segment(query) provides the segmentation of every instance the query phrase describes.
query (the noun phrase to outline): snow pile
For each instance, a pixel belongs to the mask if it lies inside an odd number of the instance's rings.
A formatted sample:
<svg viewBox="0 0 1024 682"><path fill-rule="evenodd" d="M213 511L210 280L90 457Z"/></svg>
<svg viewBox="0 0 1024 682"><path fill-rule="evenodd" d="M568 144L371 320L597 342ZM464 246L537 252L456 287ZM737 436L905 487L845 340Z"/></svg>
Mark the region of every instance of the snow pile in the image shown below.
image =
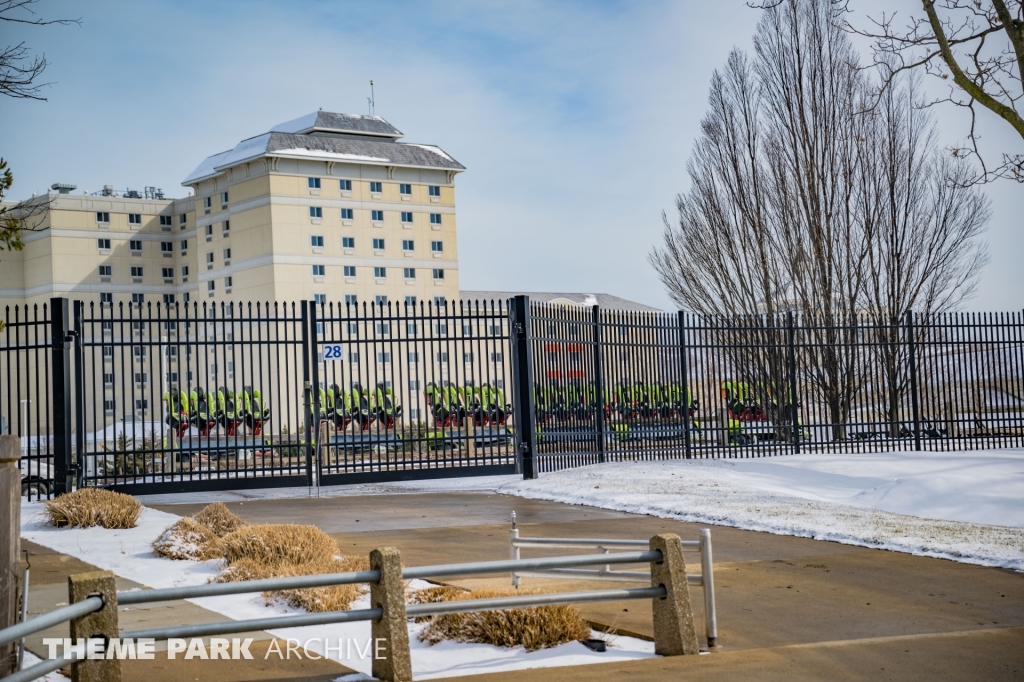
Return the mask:
<svg viewBox="0 0 1024 682"><path fill-rule="evenodd" d="M899 452L839 454L819 453L746 460L679 460L604 464L546 474L535 480L510 482L494 487L502 493L696 522L807 537L1024 571L1024 450L1004 450L972 453L911 453Z"/></svg>

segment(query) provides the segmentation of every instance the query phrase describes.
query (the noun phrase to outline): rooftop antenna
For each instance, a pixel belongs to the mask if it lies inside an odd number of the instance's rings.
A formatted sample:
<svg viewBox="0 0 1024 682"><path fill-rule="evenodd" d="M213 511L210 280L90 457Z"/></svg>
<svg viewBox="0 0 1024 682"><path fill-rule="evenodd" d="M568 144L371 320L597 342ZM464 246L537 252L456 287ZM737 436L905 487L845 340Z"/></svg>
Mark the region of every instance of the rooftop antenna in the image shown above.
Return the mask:
<svg viewBox="0 0 1024 682"><path fill-rule="evenodd" d="M375 114L374 84L374 80L370 80L371 91L371 95L368 99L369 108L370 116L374 116Z"/></svg>

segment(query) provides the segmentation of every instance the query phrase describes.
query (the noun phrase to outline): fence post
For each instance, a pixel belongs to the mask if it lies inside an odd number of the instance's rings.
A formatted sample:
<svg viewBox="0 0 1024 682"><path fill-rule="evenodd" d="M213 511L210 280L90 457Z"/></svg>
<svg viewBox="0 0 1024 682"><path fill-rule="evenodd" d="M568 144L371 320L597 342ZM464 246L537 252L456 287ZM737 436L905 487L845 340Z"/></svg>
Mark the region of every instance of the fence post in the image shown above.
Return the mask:
<svg viewBox="0 0 1024 682"><path fill-rule="evenodd" d="M85 377L83 337L84 302L80 300L74 300L73 307L74 350L75 378L74 382L75 390L75 442L76 446L75 469L76 486L80 488L83 484L85 465L86 424L85 417L86 406L85 393Z"/></svg>
<svg viewBox="0 0 1024 682"><path fill-rule="evenodd" d="M304 445L306 465L307 486L313 486L311 466L313 454L313 440L314 436L313 417L314 405L310 374L310 359L311 347L309 329L310 318L308 302L304 300L300 302L301 318L301 331L303 375L304 436L300 443Z"/></svg>
<svg viewBox="0 0 1024 682"><path fill-rule="evenodd" d="M651 583L653 587L663 586L667 593L665 597L652 599L655 653L664 656L700 654L694 621L681 540L677 534L661 534L651 537L649 544L650 549L662 551L662 562L651 562Z"/></svg>
<svg viewBox="0 0 1024 682"><path fill-rule="evenodd" d="M20 572L20 546L21 474L18 464L21 454L20 438L12 435L0 435L0 565L1 576L0 581L0 630L18 623L18 576ZM17 670L17 642L0 647L0 676L6 677Z"/></svg>
<svg viewBox="0 0 1024 682"><path fill-rule="evenodd" d="M72 393L71 370L71 328L68 302L67 298L50 298L51 331L51 377L52 385L54 430L53 437L54 473L54 495L60 495L71 492L73 488L73 468L71 460L72 444L72 412L71 399Z"/></svg>
<svg viewBox="0 0 1024 682"><path fill-rule="evenodd" d="M307 450L307 479L308 485L313 485L315 479L319 482L320 468L321 444L326 440L327 434L326 429L321 428L321 416L326 407L320 403L319 358L319 336L317 332L318 319L317 312L317 304L313 301L308 301L309 315L309 330L310 346L309 359L311 367L311 394L310 399L312 407L311 416L315 437Z"/></svg>
<svg viewBox="0 0 1024 682"><path fill-rule="evenodd" d="M914 435L914 448L916 452L921 450L920 424L919 401L917 380L914 333L914 320L912 310L908 310L906 314L906 329L908 348L908 356L911 398L912 402L913 431Z"/></svg>
<svg viewBox="0 0 1024 682"><path fill-rule="evenodd" d="M787 362L789 390L789 396L788 403L790 407L791 433L794 454L800 454L800 440L799 413L797 393L795 348L795 332L794 317L792 311L787 311L787 335L788 355Z"/></svg>
<svg viewBox="0 0 1024 682"><path fill-rule="evenodd" d="M691 399L688 384L686 333L686 323L684 311L678 311L678 324L680 359L681 398L682 404L681 408L684 428L684 455L686 459L691 459L691 436L690 429L691 425L690 412Z"/></svg>
<svg viewBox="0 0 1024 682"><path fill-rule="evenodd" d="M598 463L606 462L605 441L605 414L604 387L602 367L601 329L600 308L595 304L592 308L592 316L594 327L594 372L595 394L595 422L598 458Z"/></svg>
<svg viewBox="0 0 1024 682"><path fill-rule="evenodd" d="M530 329L530 302L528 296L518 295L512 300L511 341L515 390L515 432L517 467L517 473L522 473L524 480L537 478L537 465L535 459L535 445L536 441L534 405L532 347Z"/></svg>
<svg viewBox="0 0 1024 682"><path fill-rule="evenodd" d="M370 598L372 607L382 609L383 613L380 621L371 621L371 634L373 646L372 676L384 682L412 682L411 662L406 617L405 590L399 550L391 546L372 550L369 558L371 570L380 571L380 580L370 585Z"/></svg>
<svg viewBox="0 0 1024 682"><path fill-rule="evenodd" d="M69 604L81 601L91 596L100 596L103 601L102 609L72 620L70 624L70 641L75 642L80 638L84 640L102 640L103 646L98 650L102 655L111 640L119 639L118 612L116 582L113 572L108 571L95 571L68 576ZM121 682L121 667L120 660L116 658L108 659L101 655L94 658L84 657L72 666L72 682ZM87 643L86 652L91 650Z"/></svg>

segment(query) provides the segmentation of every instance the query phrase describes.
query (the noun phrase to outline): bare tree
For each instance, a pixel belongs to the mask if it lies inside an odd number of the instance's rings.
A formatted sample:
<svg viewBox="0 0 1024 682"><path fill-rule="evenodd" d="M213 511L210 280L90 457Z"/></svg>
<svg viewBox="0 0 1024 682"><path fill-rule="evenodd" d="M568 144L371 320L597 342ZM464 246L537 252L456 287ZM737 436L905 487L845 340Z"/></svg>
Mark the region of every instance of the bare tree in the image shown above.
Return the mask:
<svg viewBox="0 0 1024 682"><path fill-rule="evenodd" d="M897 26L895 12L871 20L875 28L869 29L846 25L849 30L874 40L875 63L883 71L880 93L894 86L904 71L921 70L947 82L952 78L947 95L937 100L968 109L970 114L969 147L953 151L958 155L966 154L978 157L983 173L964 179L974 182L1009 177L1024 183L1024 154L1004 153L999 164L989 170L978 151L977 116L976 106L980 105L1002 118L1024 139L1024 113L1020 108L1024 94L1024 0L922 0L924 16L911 16L905 25Z"/></svg>
<svg viewBox="0 0 1024 682"><path fill-rule="evenodd" d="M984 255L971 259L971 240L988 220L983 205L963 201L969 190L950 186L954 161L937 161L930 137L916 139L912 161L885 157L885 107L870 109L871 83L841 26L843 8L827 0L785 0L766 7L755 37L756 56L751 60L734 50L724 70L712 78L708 111L688 169L692 188L677 197L678 225L665 221L664 243L648 257L674 301L682 307L703 314L757 322L760 335L780 348L784 330L777 313L788 311L798 315L808 342L801 371L830 417L833 438L845 438L854 394L865 380L866 364L858 354L856 319L864 312L901 311L927 301L929 310L948 307L967 294ZM741 372L762 378L777 403L789 402L783 357L777 352L767 357L735 358ZM906 115L908 91L892 91L892 107ZM914 172L913 210L907 207L906 173ZM961 220L968 210L976 215L974 222ZM957 229L967 233L947 244ZM889 205L876 194L889 192Z"/></svg>
<svg viewBox="0 0 1024 682"><path fill-rule="evenodd" d="M49 83L38 83L37 80L48 65L44 55L33 56L24 42L0 48L0 93L9 97L42 100L47 99L40 94ZM64 19L46 20L37 16L31 7L39 0L0 0L0 21L15 24L22 24L36 26L80 24L80 19Z"/></svg>
<svg viewBox="0 0 1024 682"><path fill-rule="evenodd" d="M863 156L858 170L859 212L867 233L864 296L858 307L870 317L870 347L874 356L891 437L900 432L900 407L908 386L904 315L912 310L925 319L936 313L954 309L975 292L980 273L987 261L986 247L981 238L991 215L987 200L967 182L972 173L965 160L938 154L932 118L922 103L917 76L912 76L884 90L875 107L865 114L864 144L872 153Z"/></svg>

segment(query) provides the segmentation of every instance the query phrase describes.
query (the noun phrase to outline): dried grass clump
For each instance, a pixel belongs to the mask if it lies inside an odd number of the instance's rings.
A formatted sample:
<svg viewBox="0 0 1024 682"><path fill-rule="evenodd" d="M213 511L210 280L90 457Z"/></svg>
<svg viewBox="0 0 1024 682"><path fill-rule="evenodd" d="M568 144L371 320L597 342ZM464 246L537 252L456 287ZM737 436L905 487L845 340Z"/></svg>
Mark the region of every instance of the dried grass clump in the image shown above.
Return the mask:
<svg viewBox="0 0 1024 682"><path fill-rule="evenodd" d="M224 556L228 564L234 564L247 558L274 568L284 564L299 565L321 563L331 560L338 554L337 545L329 536L315 526L309 525L277 524L262 524L243 527L223 537Z"/></svg>
<svg viewBox="0 0 1024 682"><path fill-rule="evenodd" d="M131 496L99 488L83 488L48 501L45 506L45 515L50 523L59 527L88 527L99 526L110 529L125 529L135 527L143 506Z"/></svg>
<svg viewBox="0 0 1024 682"><path fill-rule="evenodd" d="M222 502L213 502L191 517L197 522L209 529L218 537L223 537L247 525L245 521L233 513Z"/></svg>
<svg viewBox="0 0 1024 682"><path fill-rule="evenodd" d="M186 517L180 519L172 525L165 529L161 534L152 544L154 551L157 555L176 560L190 560L201 561L223 557L223 548L219 537L209 528L190 518Z"/></svg>
<svg viewBox="0 0 1024 682"><path fill-rule="evenodd" d="M470 592L467 589L452 585L441 585L417 590L407 590L408 603L413 604L439 603L456 600L459 596ZM417 623L431 620L434 616L419 616L414 619Z"/></svg>
<svg viewBox="0 0 1024 682"><path fill-rule="evenodd" d="M370 570L368 559L364 557L348 557L324 559L301 564L280 563L275 565L257 559L243 558L228 566L217 578L216 582L231 582L279 577L288 577ZM262 593L267 605L280 601L290 606L304 609L308 612L324 612L350 609L351 604L366 589L362 584L317 587Z"/></svg>
<svg viewBox="0 0 1024 682"><path fill-rule="evenodd" d="M591 629L574 606L558 605L458 614L435 615L419 635L420 640L433 645L445 639L463 642L476 642L511 648L522 646L529 652L591 637ZM531 593L523 590L475 590L469 593L463 592L452 595L454 601L519 595Z"/></svg>

